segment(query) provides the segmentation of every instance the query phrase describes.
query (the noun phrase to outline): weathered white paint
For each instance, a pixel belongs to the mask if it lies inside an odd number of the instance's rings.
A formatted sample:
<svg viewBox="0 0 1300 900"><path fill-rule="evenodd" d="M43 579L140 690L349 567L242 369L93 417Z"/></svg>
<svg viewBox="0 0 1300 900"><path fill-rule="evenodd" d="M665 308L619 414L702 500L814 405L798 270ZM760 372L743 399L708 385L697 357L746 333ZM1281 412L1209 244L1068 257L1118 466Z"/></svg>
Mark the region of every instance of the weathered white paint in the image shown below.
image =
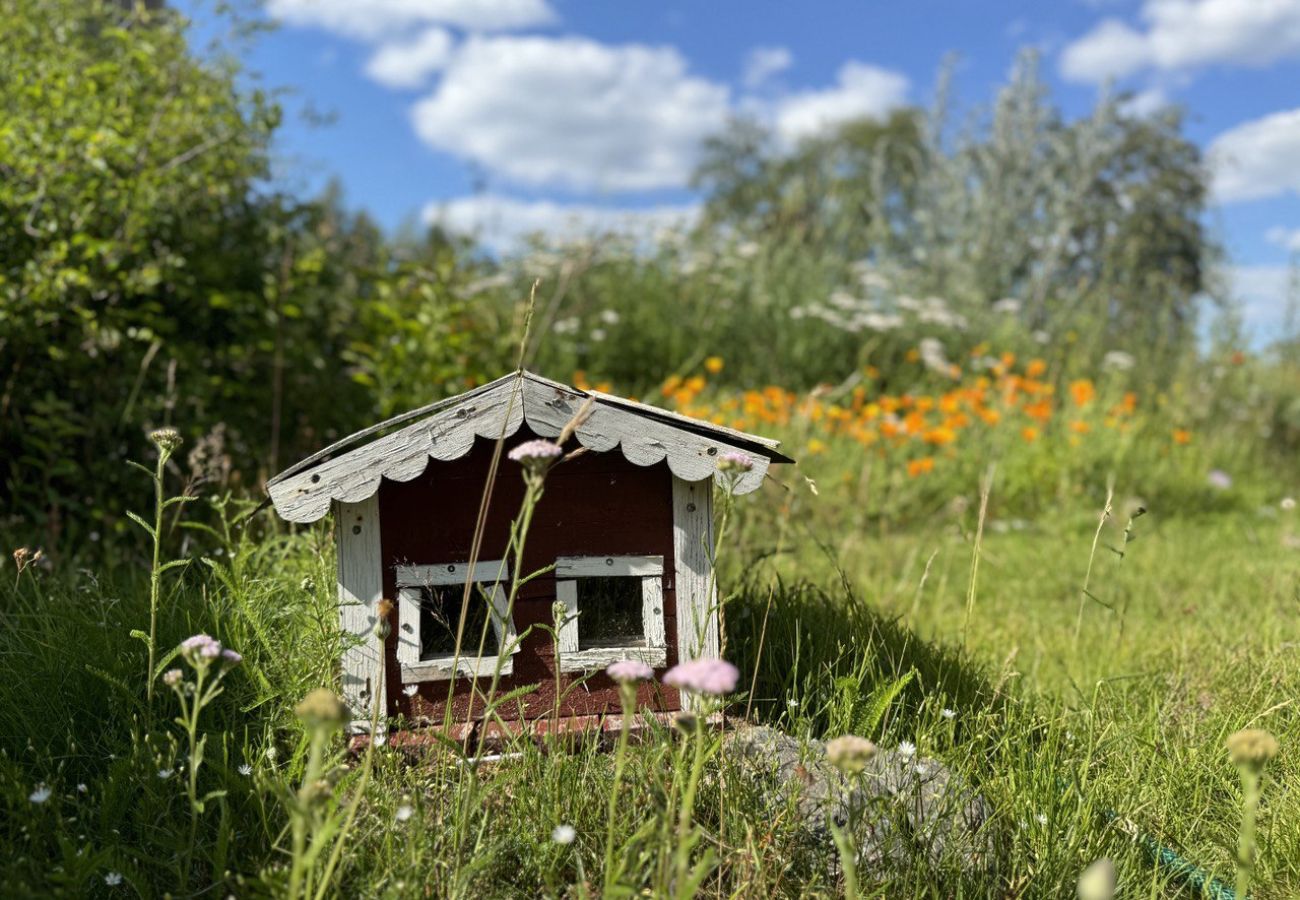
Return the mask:
<svg viewBox="0 0 1300 900"><path fill-rule="evenodd" d="M604 556L558 557L555 566L555 575L556 579L591 577L636 577L663 574L663 556Z"/></svg>
<svg viewBox="0 0 1300 900"><path fill-rule="evenodd" d="M659 556L635 556L609 557L596 556L592 557L563 557L557 560L556 598L566 606L566 620L559 632L560 667L563 672L589 671L603 668L614 662L625 659L636 659L654 667L664 667L667 658L663 603L663 558ZM581 618L578 597L578 580L585 577L638 577L641 584L643 639L638 644L580 649Z"/></svg>
<svg viewBox="0 0 1300 900"><path fill-rule="evenodd" d="M341 627L345 642L342 664L343 697L352 715L350 733L368 733L377 703L381 724L386 715L386 695L382 674L383 642L375 633L377 606L382 594L382 569L378 496L371 496L359 502L337 504L335 514L338 560L338 589Z"/></svg>
<svg viewBox="0 0 1300 900"><path fill-rule="evenodd" d="M556 437L589 397L594 400L585 419L574 434L580 445L599 453L619 448L628 460L642 467L665 461L675 477L693 483L716 475L718 460L728 452L744 453L755 462L751 470L726 475L734 493L743 494L759 488L765 476L776 442L603 395L592 395L526 372L473 391L451 405L436 407L427 417L334 458L306 467L301 463L271 481L267 487L278 514L287 521L310 522L323 516L332 500L355 504L373 495L383 478L405 482L421 475L430 459L453 460L469 452L476 438L494 439L515 434L523 423L542 437ZM728 439L765 448L765 452L743 449ZM381 425L358 434L376 434Z"/></svg>
<svg viewBox="0 0 1300 900"><path fill-rule="evenodd" d="M509 565L500 560L477 562L471 579L468 564L458 563L395 567L396 582L402 586L398 594L397 656L402 682L407 683L449 679L457 675L490 676L496 668L496 655L478 657L477 650L481 635L465 633L461 656L420 658L419 617L422 587L464 585L467 578L477 585L482 584L490 602L489 618L503 656L499 674L508 676L513 670L513 655L519 648L516 631L507 604L507 596L499 580L509 580ZM471 593L470 603L484 603L483 594L476 590Z"/></svg>
<svg viewBox="0 0 1300 900"><path fill-rule="evenodd" d="M676 633L679 662L701 657L716 657L719 653L719 632L715 585L711 578L713 543L712 481L694 482L673 478L673 495L676 617Z"/></svg>

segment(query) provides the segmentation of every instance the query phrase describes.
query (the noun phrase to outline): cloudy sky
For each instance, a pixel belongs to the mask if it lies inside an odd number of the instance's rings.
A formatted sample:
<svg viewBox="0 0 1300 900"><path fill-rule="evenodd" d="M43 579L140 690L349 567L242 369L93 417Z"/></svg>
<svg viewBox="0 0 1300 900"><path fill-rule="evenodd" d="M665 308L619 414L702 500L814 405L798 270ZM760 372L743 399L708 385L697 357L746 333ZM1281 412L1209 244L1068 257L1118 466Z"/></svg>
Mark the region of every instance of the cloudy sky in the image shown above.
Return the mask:
<svg viewBox="0 0 1300 900"><path fill-rule="evenodd" d="M966 104L986 102L1006 77L1018 47L1037 46L1057 100L1070 115L1085 112L1108 79L1134 92L1142 109L1176 102L1189 110L1188 134L1206 149L1215 165L1215 206L1209 221L1228 247L1237 289L1260 338L1280 320L1289 254L1300 253L1300 0L801 0L728 0L649 2L622 0L264 0L267 13L283 26L258 42L249 60L269 84L294 87L280 146L282 174L292 186L311 191L332 175L342 179L349 203L366 207L388 227L413 219L441 219L504 247L515 233L637 218L664 221L689 216L696 201L687 184L702 141L737 111L760 117L790 141L835 122L929 99L942 60L956 53L959 97ZM329 125L309 124L307 111L331 117Z"/></svg>

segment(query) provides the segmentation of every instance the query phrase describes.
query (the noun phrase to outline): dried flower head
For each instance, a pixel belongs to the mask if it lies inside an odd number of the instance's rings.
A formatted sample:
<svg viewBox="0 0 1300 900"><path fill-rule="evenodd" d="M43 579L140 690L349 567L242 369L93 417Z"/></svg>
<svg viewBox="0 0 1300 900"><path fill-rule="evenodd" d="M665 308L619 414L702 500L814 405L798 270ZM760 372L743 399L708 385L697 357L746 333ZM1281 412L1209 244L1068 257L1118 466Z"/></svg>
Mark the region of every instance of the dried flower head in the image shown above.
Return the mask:
<svg viewBox="0 0 1300 900"><path fill-rule="evenodd" d="M162 453L169 455L182 445L183 441L182 437L176 429L168 427L150 431L149 438Z"/></svg>
<svg viewBox="0 0 1300 900"><path fill-rule="evenodd" d="M853 775L860 773L877 752L877 748L870 740L854 735L844 735L829 741L826 745L827 760L844 774Z"/></svg>
<svg viewBox="0 0 1300 900"><path fill-rule="evenodd" d="M534 439L518 445L507 454L509 459L520 464L529 469L545 469L563 454L562 448L557 444L551 441L543 439Z"/></svg>
<svg viewBox="0 0 1300 900"><path fill-rule="evenodd" d="M333 728L341 724L346 716L346 707L340 699L333 691L323 687L312 690L295 708L295 714L310 728L326 727Z"/></svg>
<svg viewBox="0 0 1300 900"><path fill-rule="evenodd" d="M373 633L382 640L386 639L391 631L391 615L395 607L393 601L387 598L381 598L376 606L376 620Z"/></svg>
<svg viewBox="0 0 1300 900"><path fill-rule="evenodd" d="M1077 883L1077 895L1080 900L1112 900L1116 887L1116 873L1114 863L1108 858L1103 857L1090 864L1081 874Z"/></svg>
<svg viewBox="0 0 1300 900"><path fill-rule="evenodd" d="M739 672L735 666L723 660L704 658L680 663L668 671L663 678L665 684L695 693L716 696L726 695L734 691L739 677Z"/></svg>
<svg viewBox="0 0 1300 900"><path fill-rule="evenodd" d="M654 673L653 668L644 662L628 659L614 662L606 668L606 674L615 681L622 683L628 683L652 680Z"/></svg>
<svg viewBox="0 0 1300 900"><path fill-rule="evenodd" d="M1279 751L1279 744L1269 732L1259 729L1244 729L1233 734L1226 740L1226 747L1233 763L1238 766L1260 769L1269 761L1276 757Z"/></svg>
<svg viewBox="0 0 1300 900"><path fill-rule="evenodd" d="M753 469L755 463L751 457L743 453L735 451L727 451L720 455L717 466L718 471L725 472L747 472Z"/></svg>

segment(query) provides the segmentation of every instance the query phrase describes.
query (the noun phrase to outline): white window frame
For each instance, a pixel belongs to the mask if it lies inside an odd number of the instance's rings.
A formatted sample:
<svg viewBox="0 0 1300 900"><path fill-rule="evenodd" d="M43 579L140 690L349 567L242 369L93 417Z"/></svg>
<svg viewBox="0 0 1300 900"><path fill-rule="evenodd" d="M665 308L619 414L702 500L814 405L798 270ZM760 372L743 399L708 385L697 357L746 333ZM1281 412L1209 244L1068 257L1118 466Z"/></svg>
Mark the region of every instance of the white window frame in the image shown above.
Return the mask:
<svg viewBox="0 0 1300 900"><path fill-rule="evenodd" d="M620 660L637 659L655 668L666 665L667 655L664 616L663 582L664 564L662 556L604 556L561 557L556 560L556 599L566 605L566 620L559 632L560 669L564 672L577 672L598 669ZM578 599L578 580L589 577L633 577L641 580L642 610L645 646L607 647L579 649L581 621Z"/></svg>
<svg viewBox="0 0 1300 900"><path fill-rule="evenodd" d="M404 565L395 567L398 601L397 657L403 682L445 681L457 677L490 677L496 669L497 655L475 656L480 635L465 634L461 657L446 656L424 659L420 658L420 607L423 588L465 585L467 581L485 585L490 601L489 613L499 647L506 657L501 661L500 675L511 675L513 668L513 656L519 649L514 623L507 607L507 598L503 583L509 580L509 565L501 560L478 561L471 572L469 564L462 562L427 565ZM476 589L470 603L484 601Z"/></svg>

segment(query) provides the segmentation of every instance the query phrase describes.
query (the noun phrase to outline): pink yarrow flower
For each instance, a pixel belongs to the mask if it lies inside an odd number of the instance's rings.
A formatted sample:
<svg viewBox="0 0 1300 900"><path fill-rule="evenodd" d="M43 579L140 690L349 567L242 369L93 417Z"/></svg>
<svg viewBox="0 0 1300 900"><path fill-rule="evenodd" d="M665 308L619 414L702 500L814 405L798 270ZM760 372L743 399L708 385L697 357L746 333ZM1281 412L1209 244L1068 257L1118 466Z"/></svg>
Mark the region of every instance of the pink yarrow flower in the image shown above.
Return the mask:
<svg viewBox="0 0 1300 900"><path fill-rule="evenodd" d="M236 651L228 648L221 650L221 658L227 665L232 666L240 664L243 659L242 655Z"/></svg>
<svg viewBox="0 0 1300 900"><path fill-rule="evenodd" d="M665 684L696 693L720 696L734 692L739 676L739 670L729 662L717 659L702 658L681 663L669 670L663 678Z"/></svg>
<svg viewBox="0 0 1300 900"><path fill-rule="evenodd" d="M728 472L726 471L746 472L752 470L755 462L749 455L735 451L728 451L720 455L717 467L719 471Z"/></svg>
<svg viewBox="0 0 1300 900"><path fill-rule="evenodd" d="M543 467L563 455L563 449L552 441L541 439L535 439L520 444L509 451L508 458L527 467Z"/></svg>
<svg viewBox="0 0 1300 900"><path fill-rule="evenodd" d="M631 682L652 680L654 673L652 667L643 662L635 660L622 660L613 663L607 667L606 672L609 677L618 682Z"/></svg>

